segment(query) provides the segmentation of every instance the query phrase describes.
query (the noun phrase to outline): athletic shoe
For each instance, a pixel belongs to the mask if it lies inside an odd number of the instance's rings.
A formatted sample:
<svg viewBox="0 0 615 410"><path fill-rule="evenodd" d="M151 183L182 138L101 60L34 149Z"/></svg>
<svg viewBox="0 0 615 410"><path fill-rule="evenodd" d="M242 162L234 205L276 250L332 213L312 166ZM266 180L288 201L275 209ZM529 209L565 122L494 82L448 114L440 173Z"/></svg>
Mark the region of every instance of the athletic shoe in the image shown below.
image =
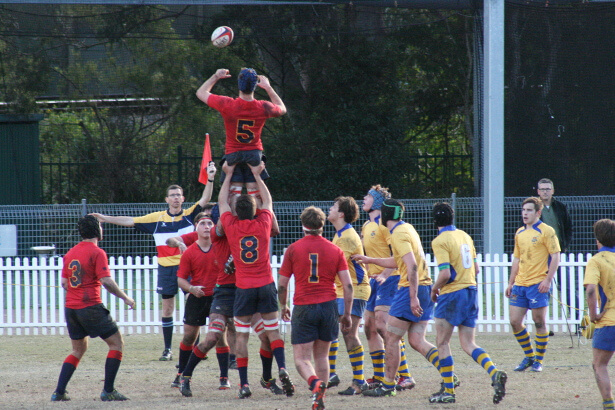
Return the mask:
<svg viewBox="0 0 615 410"><path fill-rule="evenodd" d="M396 394L396 389L394 388L387 388L382 385L372 389L366 390L362 392L363 395L371 397L376 397L395 396Z"/></svg>
<svg viewBox="0 0 615 410"><path fill-rule="evenodd" d="M434 394L429 398L429 402L432 403L455 403L455 396L456 395L444 392L442 393L438 393Z"/></svg>
<svg viewBox="0 0 615 410"><path fill-rule="evenodd" d="M220 377L220 384L218 390L227 390L231 388L230 384L228 380L228 377Z"/></svg>
<svg viewBox="0 0 615 410"><path fill-rule="evenodd" d="M60 394L56 392L54 392L51 397L51 401L55 402L56 401L69 401L71 400L69 396L68 397L67 392Z"/></svg>
<svg viewBox="0 0 615 410"><path fill-rule="evenodd" d="M360 384L355 380L353 380L352 384L346 390L340 391L339 390L338 394L343 395L358 395L365 391L369 388L368 384L365 382L361 384Z"/></svg>
<svg viewBox="0 0 615 410"><path fill-rule="evenodd" d="M265 381L263 377L261 375L260 383L262 387L269 390L274 393L274 394L279 395L285 394L285 391L277 385L276 380L275 378L270 379L269 381Z"/></svg>
<svg viewBox="0 0 615 410"><path fill-rule="evenodd" d="M432 395L432 396L444 393L445 392L445 388L444 383L445 382L441 381L440 386L440 390ZM460 381L456 374L454 374L453 377L454 388L456 388L460 386Z"/></svg>
<svg viewBox="0 0 615 410"><path fill-rule="evenodd" d="M328 381L327 386L328 389L333 387L337 387L340 383L341 382L339 376L336 374L332 374L334 375L331 375Z"/></svg>
<svg viewBox="0 0 615 410"><path fill-rule="evenodd" d="M171 349L164 349L164 350L160 358L159 357L159 361L168 361L172 360L172 354Z"/></svg>
<svg viewBox="0 0 615 410"><path fill-rule="evenodd" d="M179 388L181 393L184 397L192 397L192 393L190 384L191 378L192 377L186 376L182 376L181 379L181 383Z"/></svg>
<svg viewBox="0 0 615 410"><path fill-rule="evenodd" d="M375 378L370 378L365 380L368 385L368 390L377 388L378 387L382 385L382 381L379 380Z"/></svg>
<svg viewBox="0 0 615 410"><path fill-rule="evenodd" d="M282 368L279 371L279 378L282 385L282 388L287 397L293 396L294 392L295 392L295 388L292 382L286 369Z"/></svg>
<svg viewBox="0 0 615 410"><path fill-rule="evenodd" d="M116 390L115 389L111 392L107 392L103 390L100 396L101 400L104 401L125 401L129 399L123 395Z"/></svg>
<svg viewBox="0 0 615 410"><path fill-rule="evenodd" d="M324 398L326 390L326 383L322 380L316 387L313 391L312 400L312 410L325 410L324 402Z"/></svg>
<svg viewBox="0 0 615 410"><path fill-rule="evenodd" d="M416 383L412 377L403 376L398 378L398 380L395 386L395 389L399 391L405 390L409 390L415 387Z"/></svg>
<svg viewBox="0 0 615 410"><path fill-rule="evenodd" d="M507 379L507 374L503 371L496 371L492 384L494 388L494 392L493 401L494 404L498 404L504 397L506 393L505 386Z"/></svg>
<svg viewBox="0 0 615 410"><path fill-rule="evenodd" d="M542 372L543 368L542 364L540 362L536 361L534 361L534 362L532 365L530 370L534 372Z"/></svg>
<svg viewBox="0 0 615 410"><path fill-rule="evenodd" d="M228 368L231 369L237 370L237 364L236 360L232 360L228 362L230 363L229 364Z"/></svg>
<svg viewBox="0 0 615 410"><path fill-rule="evenodd" d="M521 363L513 370L518 372L526 370L528 367L532 366L534 362L534 358L525 357Z"/></svg>
<svg viewBox="0 0 615 410"><path fill-rule="evenodd" d="M242 399L250 397L252 393L248 384L246 384L242 386L239 391L238 396L239 399Z"/></svg>
<svg viewBox="0 0 615 410"><path fill-rule="evenodd" d="M171 383L171 387L174 388L179 388L181 384L181 379L180 381L181 374L178 373L175 378L173 382Z"/></svg>

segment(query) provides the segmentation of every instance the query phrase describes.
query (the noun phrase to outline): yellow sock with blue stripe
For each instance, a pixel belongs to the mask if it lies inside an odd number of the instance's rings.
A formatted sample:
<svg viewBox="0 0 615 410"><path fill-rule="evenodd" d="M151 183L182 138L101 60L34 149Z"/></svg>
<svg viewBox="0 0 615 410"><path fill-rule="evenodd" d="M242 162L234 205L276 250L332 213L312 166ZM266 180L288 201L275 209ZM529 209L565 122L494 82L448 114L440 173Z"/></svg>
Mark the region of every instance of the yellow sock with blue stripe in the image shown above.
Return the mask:
<svg viewBox="0 0 615 410"><path fill-rule="evenodd" d="M364 350L362 344L353 349L348 352L351 366L353 370L353 381L355 381L359 384L365 383L364 372Z"/></svg>
<svg viewBox="0 0 615 410"><path fill-rule="evenodd" d="M534 351L533 351L529 333L528 333L526 328L525 328L517 333L514 333L514 335L521 347L526 357L533 359L534 357Z"/></svg>
<svg viewBox="0 0 615 410"><path fill-rule="evenodd" d="M489 354L485 350L481 348L476 348L471 355L474 361L476 362L484 368L492 379L497 371L496 367L490 358Z"/></svg>
<svg viewBox="0 0 615 410"><path fill-rule="evenodd" d="M406 356L406 347L403 338L400 342L400 364L398 370L398 375L401 377L412 377L409 371L409 369Z"/></svg>
<svg viewBox="0 0 615 410"><path fill-rule="evenodd" d="M380 381L384 381L385 371L385 351L383 350L371 351L370 354L372 360L374 375L374 379Z"/></svg>
<svg viewBox="0 0 615 410"><path fill-rule="evenodd" d="M438 348L432 347L434 348L430 349L426 356L425 356L428 361L431 362L434 367L440 371L440 366L441 366L439 358L439 353L437 349Z"/></svg>
<svg viewBox="0 0 615 410"><path fill-rule="evenodd" d="M536 350L535 361L542 363L547 347L549 339L549 334L548 333L544 334L535 334L535 346Z"/></svg>
<svg viewBox="0 0 615 410"><path fill-rule="evenodd" d="M615 409L614 399L612 397L608 399L603 401L603 409Z"/></svg>
<svg viewBox="0 0 615 410"><path fill-rule="evenodd" d="M454 362L452 356L447 356L449 357L439 359L440 369L440 373L442 377L444 384L445 393L454 394Z"/></svg>
<svg viewBox="0 0 615 410"><path fill-rule="evenodd" d="M332 342L331 343L329 353L329 358L330 376L334 375L336 371L336 366L337 354L339 347L339 340L337 339Z"/></svg>

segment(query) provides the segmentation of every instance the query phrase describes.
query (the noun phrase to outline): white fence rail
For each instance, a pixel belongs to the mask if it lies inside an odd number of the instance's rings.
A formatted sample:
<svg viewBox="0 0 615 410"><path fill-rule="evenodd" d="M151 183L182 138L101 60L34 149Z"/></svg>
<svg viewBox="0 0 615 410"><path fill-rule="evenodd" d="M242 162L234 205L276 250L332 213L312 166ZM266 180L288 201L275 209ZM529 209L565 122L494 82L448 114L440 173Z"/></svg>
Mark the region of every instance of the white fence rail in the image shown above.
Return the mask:
<svg viewBox="0 0 615 410"><path fill-rule="evenodd" d="M61 287L61 268L62 260L58 257L48 258L0 258L0 275L2 279L0 291L0 335L59 334L65 334L64 305L64 291ZM136 308L130 311L123 302L102 289L103 301L125 334L144 333L160 333L160 297L156 294L157 258L112 257L109 262L112 275L120 287L136 301ZM491 255L479 255L480 273L477 278L479 285L478 293L480 310L477 332L509 332L508 300L504 296L511 264L509 254ZM559 279L562 292L554 285L548 316L548 324L553 331L567 330L567 324L571 324L573 332L584 307L583 273L586 262L591 255L562 255ZM178 297L174 321L176 332L183 332L182 320L184 309L184 298ZM282 257L272 256L272 265L275 278L282 261ZM431 255L426 255L432 277L438 274ZM531 332L533 324L530 319L527 323ZM289 288L293 291L292 280Z"/></svg>

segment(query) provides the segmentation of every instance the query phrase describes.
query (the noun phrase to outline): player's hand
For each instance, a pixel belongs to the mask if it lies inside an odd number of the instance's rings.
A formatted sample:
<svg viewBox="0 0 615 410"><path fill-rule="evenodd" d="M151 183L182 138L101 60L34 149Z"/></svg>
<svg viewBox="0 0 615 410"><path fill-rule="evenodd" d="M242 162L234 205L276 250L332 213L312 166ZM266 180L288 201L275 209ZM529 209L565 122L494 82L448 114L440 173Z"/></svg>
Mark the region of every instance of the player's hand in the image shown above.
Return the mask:
<svg viewBox="0 0 615 410"><path fill-rule="evenodd" d="M265 168L265 164L262 160L258 165L254 166L253 166L250 164L248 164L252 172L255 176L259 176Z"/></svg>
<svg viewBox="0 0 615 410"><path fill-rule="evenodd" d="M105 215L98 213L91 213L88 215L94 216L98 221L99 222L105 222Z"/></svg>
<svg viewBox="0 0 615 410"><path fill-rule="evenodd" d="M352 326L352 321L350 315L350 314L346 315L343 315L340 320L340 323L342 332L349 332Z"/></svg>
<svg viewBox="0 0 615 410"><path fill-rule="evenodd" d="M215 176L217 171L215 164L213 161L210 161L207 167L208 180L209 179L214 179Z"/></svg>
<svg viewBox="0 0 615 410"><path fill-rule="evenodd" d="M271 86L269 80L266 76L262 75L258 75L258 80L257 85L262 88L264 89L271 88Z"/></svg>
<svg viewBox="0 0 615 410"><path fill-rule="evenodd" d="M185 243L181 242L180 242L178 246L180 253L181 254L182 254L186 251L187 247Z"/></svg>
<svg viewBox="0 0 615 410"><path fill-rule="evenodd" d="M423 312L423 310L420 304L419 298L415 296L410 299L411 310L413 314L414 315L418 317L422 316Z"/></svg>
<svg viewBox="0 0 615 410"><path fill-rule="evenodd" d="M218 69L215 74L218 79L230 78L231 77L230 72L228 69Z"/></svg>
<svg viewBox="0 0 615 410"><path fill-rule="evenodd" d="M538 287L538 291L541 293L548 293L550 290L551 285L551 281L547 279L545 279L540 283Z"/></svg>
<svg viewBox="0 0 615 410"><path fill-rule="evenodd" d="M285 306L281 308L281 316L283 321L288 322L291 320L291 312L289 307L287 306Z"/></svg>
<svg viewBox="0 0 615 410"><path fill-rule="evenodd" d="M203 290L204 286L191 286L190 289L190 293L199 298L204 296L204 292Z"/></svg>
<svg viewBox="0 0 615 410"><path fill-rule="evenodd" d="M432 288L431 293L431 299L434 303L437 302L437 301L440 291L439 289Z"/></svg>
<svg viewBox="0 0 615 410"><path fill-rule="evenodd" d="M505 292L505 296L508 298L510 298L512 291L512 285L510 285L506 288Z"/></svg>
<svg viewBox="0 0 615 410"><path fill-rule="evenodd" d="M379 284L383 284L388 278L388 276L386 276L381 273L381 274L375 276L374 278Z"/></svg>
<svg viewBox="0 0 615 410"><path fill-rule="evenodd" d="M124 299L125 304L129 306L130 310L132 310L134 309L136 304L135 303L134 299L133 299L129 297L125 300Z"/></svg>
<svg viewBox="0 0 615 410"><path fill-rule="evenodd" d="M224 173L228 175L233 173L235 168L236 164L232 165L228 165L228 164L225 160L224 163L222 165L222 169Z"/></svg>
<svg viewBox="0 0 615 410"><path fill-rule="evenodd" d="M369 258L367 256L359 254L354 254L356 255L351 255L351 259L356 262L358 262L364 264L368 264L369 262L368 263Z"/></svg>

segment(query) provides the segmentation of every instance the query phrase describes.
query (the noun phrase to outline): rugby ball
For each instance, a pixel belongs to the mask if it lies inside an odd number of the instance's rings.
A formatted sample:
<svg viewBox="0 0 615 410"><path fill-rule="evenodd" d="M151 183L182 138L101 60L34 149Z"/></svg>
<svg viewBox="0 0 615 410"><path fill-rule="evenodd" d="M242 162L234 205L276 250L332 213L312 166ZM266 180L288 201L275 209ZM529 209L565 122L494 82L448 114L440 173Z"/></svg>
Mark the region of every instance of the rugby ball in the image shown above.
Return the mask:
<svg viewBox="0 0 615 410"><path fill-rule="evenodd" d="M228 46L233 41L234 35L233 31L230 27L226 26L222 26L215 29L212 34L211 39L212 43L215 47L222 48Z"/></svg>

